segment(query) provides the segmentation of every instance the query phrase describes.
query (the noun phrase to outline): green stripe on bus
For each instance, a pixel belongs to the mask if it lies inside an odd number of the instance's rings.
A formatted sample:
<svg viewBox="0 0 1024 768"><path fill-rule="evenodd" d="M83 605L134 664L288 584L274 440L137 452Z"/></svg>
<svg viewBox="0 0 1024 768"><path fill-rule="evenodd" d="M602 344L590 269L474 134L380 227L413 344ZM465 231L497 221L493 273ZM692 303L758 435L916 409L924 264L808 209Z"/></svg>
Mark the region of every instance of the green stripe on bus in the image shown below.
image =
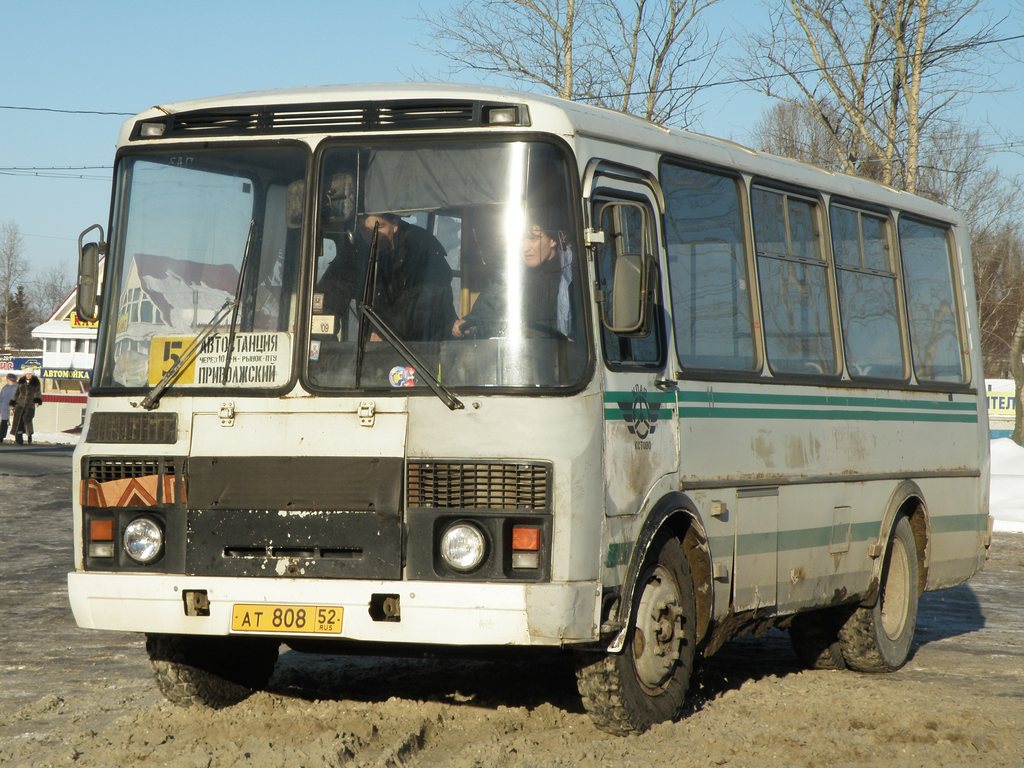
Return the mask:
<svg viewBox="0 0 1024 768"><path fill-rule="evenodd" d="M950 533L979 532L987 530L988 520L986 514L967 514L963 515L952 515L931 517L929 522L933 533Z"/></svg>
<svg viewBox="0 0 1024 768"><path fill-rule="evenodd" d="M744 533L737 537L737 556L748 556L817 548L829 546L832 542L833 529L830 525L816 528L783 530L777 532ZM985 530L987 523L987 515L938 515L929 519L932 534L965 533L975 533ZM880 533L881 521L870 521L852 524L850 528L850 543L873 541ZM717 536L715 549L721 556L729 540L728 536Z"/></svg>
<svg viewBox="0 0 1024 768"><path fill-rule="evenodd" d="M934 410L977 411L977 401L966 401L895 399L875 397L859 397L828 395L799 395L690 391L678 393L680 402L716 404L723 403L777 405L813 405L833 407L855 407Z"/></svg>
<svg viewBox="0 0 1024 768"><path fill-rule="evenodd" d="M605 421L612 421L633 420L634 416L632 409L628 408L624 410L613 408L609 408L605 410ZM655 416L658 421L667 421L675 418L675 410L672 408L652 408L647 411L648 415Z"/></svg>
<svg viewBox="0 0 1024 768"><path fill-rule="evenodd" d="M615 404L620 403L627 404L631 404L637 399L637 393L630 391L609 391L604 394L604 402L607 404ZM676 400L676 392L653 392L649 391L642 393L644 398L648 403L675 404Z"/></svg>
<svg viewBox="0 0 1024 768"><path fill-rule="evenodd" d="M978 417L976 413L939 413L895 411L834 410L795 408L786 409L776 408L725 408L724 407L679 407L678 412L679 418L758 419L768 419L854 421L904 421L977 423Z"/></svg>
<svg viewBox="0 0 1024 768"><path fill-rule="evenodd" d="M976 401L892 399L878 397L823 395L804 395L687 391L678 393L679 404L677 415L682 418L828 420L867 421L910 421L976 424L979 420ZM636 392L605 392L605 419L613 421L632 419ZM660 419L668 418L674 414L667 408L676 402L676 393L644 392L641 397L647 402L650 413Z"/></svg>

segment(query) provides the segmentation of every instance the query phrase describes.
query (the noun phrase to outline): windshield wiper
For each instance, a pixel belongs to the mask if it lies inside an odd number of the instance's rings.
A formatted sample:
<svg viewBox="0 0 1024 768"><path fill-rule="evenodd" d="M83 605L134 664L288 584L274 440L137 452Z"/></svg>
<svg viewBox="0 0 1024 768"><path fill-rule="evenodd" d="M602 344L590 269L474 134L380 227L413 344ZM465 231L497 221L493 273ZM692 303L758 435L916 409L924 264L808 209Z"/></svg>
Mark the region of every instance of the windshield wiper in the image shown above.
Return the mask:
<svg viewBox="0 0 1024 768"><path fill-rule="evenodd" d="M464 404L450 389L431 374L429 370L387 324L372 307L364 304L360 308L361 316L366 318L374 327L380 337L391 345L407 363L415 369L417 375L422 376L427 385L450 410L464 409ZM364 343L361 338L360 347Z"/></svg>
<svg viewBox="0 0 1024 768"><path fill-rule="evenodd" d="M241 301L241 292L244 282L244 277L256 227L255 220L251 220L241 265L239 278L234 296L227 299L200 334L198 334L179 356L175 363L167 370L160 380L147 394L139 404L132 404L150 411L158 407L160 398L175 381L186 366L193 361L200 352L208 339L218 331L230 312L232 319L231 331L226 355L225 378L226 383L234 337L235 326L239 306Z"/></svg>
<svg viewBox="0 0 1024 768"><path fill-rule="evenodd" d="M360 386L364 353L368 335L366 325L368 321L380 337L390 345L423 379L432 392L451 410L464 409L464 404L451 390L430 373L428 369L379 314L372 308L373 299L376 294L378 247L378 225L375 225L373 232L367 263L367 270L364 282L363 299L359 306L359 318L358 343L356 357L356 387Z"/></svg>
<svg viewBox="0 0 1024 768"><path fill-rule="evenodd" d="M226 349L223 382L224 386L228 384L230 366L237 328L238 313L241 305L241 298L249 261L255 239L257 226L255 219L251 219L240 268L239 277L234 298L231 324L229 328L228 344Z"/></svg>

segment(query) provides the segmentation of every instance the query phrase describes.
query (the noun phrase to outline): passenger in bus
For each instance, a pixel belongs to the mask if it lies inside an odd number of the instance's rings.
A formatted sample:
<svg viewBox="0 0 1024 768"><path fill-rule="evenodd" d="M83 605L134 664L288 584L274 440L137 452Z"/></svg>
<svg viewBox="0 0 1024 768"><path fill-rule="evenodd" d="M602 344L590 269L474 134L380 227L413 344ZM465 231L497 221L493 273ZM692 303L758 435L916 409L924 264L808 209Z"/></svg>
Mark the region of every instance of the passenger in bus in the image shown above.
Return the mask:
<svg viewBox="0 0 1024 768"><path fill-rule="evenodd" d="M573 325L578 316L577 293L572 284L572 249L566 244L564 233L561 229L544 226L541 222L536 221L524 231L521 249L522 269L521 319L523 328L531 334L557 338L570 338L574 336ZM479 295L469 313L454 322L450 333L457 338L475 337L482 338L506 335L509 319L508 306L508 281L507 277Z"/></svg>
<svg viewBox="0 0 1024 768"><path fill-rule="evenodd" d="M401 217L390 213L364 215L360 221L359 230L367 258L376 231L377 249L377 277L372 306L380 316L401 339L408 341L431 341L449 338L451 325L456 319L452 290L452 272L446 258L446 251L439 241L424 229L404 221ZM371 341L377 337L373 332Z"/></svg>

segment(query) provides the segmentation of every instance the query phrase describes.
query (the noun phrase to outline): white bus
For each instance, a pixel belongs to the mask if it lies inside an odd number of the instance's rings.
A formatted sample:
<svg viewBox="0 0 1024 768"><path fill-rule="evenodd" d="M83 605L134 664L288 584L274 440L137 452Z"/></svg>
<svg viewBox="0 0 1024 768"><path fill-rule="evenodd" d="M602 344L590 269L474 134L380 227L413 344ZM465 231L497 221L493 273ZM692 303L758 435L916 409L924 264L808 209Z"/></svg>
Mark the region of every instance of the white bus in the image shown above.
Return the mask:
<svg viewBox="0 0 1024 768"><path fill-rule="evenodd" d="M80 627L144 632L160 690L172 701L218 707L234 703L269 682L281 644L304 650L533 646L569 650L585 706L599 726L614 733L638 732L683 711L694 665L740 632L788 627L796 653L809 666L890 672L910 654L920 593L965 582L982 566L990 540L986 406L967 232L959 215L928 200L714 139L551 98L476 87L402 85L285 90L163 105L126 122L118 144L108 236L80 245L79 317L99 316L101 329L83 438L75 454L75 563L68 594Z"/></svg>

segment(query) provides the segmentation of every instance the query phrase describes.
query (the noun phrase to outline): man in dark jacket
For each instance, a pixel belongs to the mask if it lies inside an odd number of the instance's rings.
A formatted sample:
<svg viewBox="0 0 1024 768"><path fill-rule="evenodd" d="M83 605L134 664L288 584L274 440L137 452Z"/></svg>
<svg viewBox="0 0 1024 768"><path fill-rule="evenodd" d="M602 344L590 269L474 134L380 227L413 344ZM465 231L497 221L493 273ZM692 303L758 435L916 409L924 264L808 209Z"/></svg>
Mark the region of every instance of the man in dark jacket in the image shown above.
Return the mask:
<svg viewBox="0 0 1024 768"><path fill-rule="evenodd" d="M366 243L372 243L375 229L377 241L377 269L376 290L371 306L401 339L407 341L435 341L449 338L452 325L457 318L452 295L452 274L443 246L426 230L410 224L392 213L364 216L360 224L362 235Z"/></svg>
<svg viewBox="0 0 1024 768"><path fill-rule="evenodd" d="M20 445L24 443L24 436L27 435L28 443L31 444L34 430L33 421L36 407L42 404L40 380L35 376L34 371L28 370L18 381L17 388L14 399L13 431L16 443Z"/></svg>

